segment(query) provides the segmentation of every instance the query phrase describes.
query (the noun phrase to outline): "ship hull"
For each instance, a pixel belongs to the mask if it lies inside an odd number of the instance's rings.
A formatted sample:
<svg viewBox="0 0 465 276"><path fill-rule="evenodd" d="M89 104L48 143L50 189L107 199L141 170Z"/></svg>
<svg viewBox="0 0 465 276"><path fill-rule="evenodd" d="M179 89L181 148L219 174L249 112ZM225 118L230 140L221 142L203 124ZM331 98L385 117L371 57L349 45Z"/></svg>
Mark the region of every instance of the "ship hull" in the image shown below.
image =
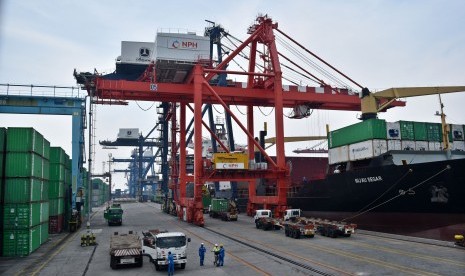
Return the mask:
<svg viewBox="0 0 465 276"><path fill-rule="evenodd" d="M400 165L392 163L388 165L368 166L343 172L330 174L324 179L311 181L303 186L298 194L288 198L288 205L294 208L303 209L304 215L325 218L333 220L344 220L358 224L359 228L370 230L410 235L440 239L449 239L453 237L454 231L465 231L465 159L463 153L459 153L455 159L416 163L411 162Z"/></svg>

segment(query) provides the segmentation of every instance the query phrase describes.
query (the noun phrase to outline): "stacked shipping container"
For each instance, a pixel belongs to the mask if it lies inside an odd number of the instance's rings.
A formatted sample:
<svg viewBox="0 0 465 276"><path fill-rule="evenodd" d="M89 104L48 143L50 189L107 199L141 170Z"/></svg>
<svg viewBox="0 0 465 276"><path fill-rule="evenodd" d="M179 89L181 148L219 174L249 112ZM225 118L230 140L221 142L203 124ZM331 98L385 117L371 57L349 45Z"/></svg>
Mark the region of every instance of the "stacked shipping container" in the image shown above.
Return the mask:
<svg viewBox="0 0 465 276"><path fill-rule="evenodd" d="M4 212L3 209L3 205L4 183L4 169L6 150L6 128L0 128L0 233L4 233L3 226L3 220L4 222L3 216ZM2 256L3 248L3 234L1 234L0 237L0 256Z"/></svg>
<svg viewBox="0 0 465 276"><path fill-rule="evenodd" d="M371 119L346 127L333 131L328 134L329 146L329 164L366 159L382 154L390 150L422 150L427 151L442 150L443 146L442 141L442 128L441 124L437 123L413 122L409 121L388 122L378 119ZM465 143L464 139L465 125L449 125L450 130L449 135L449 139L452 150L460 150L465 151Z"/></svg>
<svg viewBox="0 0 465 276"><path fill-rule="evenodd" d="M48 193L49 162L50 144L41 134L32 128L8 128L6 135L5 168L3 194L3 256L24 256L28 255L35 250L48 239L48 214L49 210Z"/></svg>
<svg viewBox="0 0 465 276"><path fill-rule="evenodd" d="M105 202L109 200L109 190L108 192L109 187L108 184L104 183L100 178L95 178L91 180L93 185L92 190L92 207L102 206Z"/></svg>
<svg viewBox="0 0 465 276"><path fill-rule="evenodd" d="M59 233L63 230L64 218L64 199L65 193L66 163L68 161L69 157L61 147L51 147L50 152L50 179L49 192L50 210L49 215L50 227L49 229L50 233Z"/></svg>

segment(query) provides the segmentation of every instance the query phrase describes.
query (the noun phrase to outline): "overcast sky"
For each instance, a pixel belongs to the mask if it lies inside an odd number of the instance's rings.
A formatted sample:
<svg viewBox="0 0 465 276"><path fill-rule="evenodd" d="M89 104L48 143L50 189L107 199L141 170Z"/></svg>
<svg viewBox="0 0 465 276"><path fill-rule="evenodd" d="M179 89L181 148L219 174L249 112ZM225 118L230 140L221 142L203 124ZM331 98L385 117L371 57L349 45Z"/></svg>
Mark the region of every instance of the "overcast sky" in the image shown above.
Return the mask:
<svg viewBox="0 0 465 276"><path fill-rule="evenodd" d="M398 1L343 1L269 1L249 0L225 1L118 1L114 0L98 1L25 0L21 1L3 0L0 5L0 83L21 84L77 86L72 74L75 68L81 71L91 71L95 68L101 72L112 72L115 67L115 59L120 53L121 41L154 41L157 30L166 29L185 29L202 34L207 24L205 19L219 23L234 36L243 40L247 39L247 28L252 24L259 13L268 14L278 23L280 29L361 84L374 91L392 87L419 86L465 85L465 1L430 1L426 0ZM98 106L96 126L96 140L115 139L119 128L139 128L144 135L156 124L157 115L154 107L146 111L153 103L139 102L124 106ZM0 127L27 126L36 128L55 146L61 146L71 155L71 119L65 116L13 115L0 114ZM324 135L324 125L328 123L334 129L357 122L358 112L315 111L310 119L295 121L286 121L285 136L310 135ZM379 117L390 121L402 120L439 122L439 118L433 115L439 108L437 96L407 98L407 107L391 109ZM448 123L465 124L465 93L455 93L442 96ZM96 147L95 173L102 172L102 162L108 160L108 154L121 158L128 158L130 149L106 150ZM274 137L273 116L264 117L257 110L256 132L266 120L269 126L269 136ZM308 147L309 143L286 144L286 155L294 155L291 150ZM117 187L124 188L125 181L122 175L115 176ZM245 142L243 134L236 133L238 142ZM263 114L268 114L272 109L262 108ZM121 164L116 168L124 169L127 165ZM243 113L245 108L238 107Z"/></svg>

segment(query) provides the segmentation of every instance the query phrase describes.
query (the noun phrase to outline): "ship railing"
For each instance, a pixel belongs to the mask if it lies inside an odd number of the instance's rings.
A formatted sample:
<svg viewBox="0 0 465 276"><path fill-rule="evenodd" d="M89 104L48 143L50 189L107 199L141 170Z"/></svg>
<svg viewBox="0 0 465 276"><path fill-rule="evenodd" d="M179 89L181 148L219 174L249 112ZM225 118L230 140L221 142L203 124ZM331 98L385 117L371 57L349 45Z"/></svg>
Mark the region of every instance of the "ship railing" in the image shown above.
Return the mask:
<svg viewBox="0 0 465 276"><path fill-rule="evenodd" d="M56 86L38 85L8 84L4 84L0 83L0 95L30 96L47 97L55 97L78 98L85 98L87 92L80 89L80 87L68 86Z"/></svg>

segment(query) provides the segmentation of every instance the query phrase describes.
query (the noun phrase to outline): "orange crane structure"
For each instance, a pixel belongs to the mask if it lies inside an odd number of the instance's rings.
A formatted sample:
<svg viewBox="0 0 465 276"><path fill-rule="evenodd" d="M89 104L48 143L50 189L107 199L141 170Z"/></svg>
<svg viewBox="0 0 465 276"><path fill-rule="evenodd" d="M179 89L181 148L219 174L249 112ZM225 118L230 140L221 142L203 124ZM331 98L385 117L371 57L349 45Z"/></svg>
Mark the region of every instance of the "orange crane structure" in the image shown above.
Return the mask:
<svg viewBox="0 0 465 276"><path fill-rule="evenodd" d="M290 180L289 169L286 164L284 145L285 140L284 129L284 108L294 108L298 106L304 106L315 109L361 111L361 102L358 93L353 93L346 88L333 87L305 71L319 81L320 87L283 86L282 68L279 57L288 58L276 50L275 32L278 32L336 71L363 90L364 88L303 47L279 29L277 23L267 16L258 16L255 22L248 30L249 37L216 66L209 60L201 60L195 65L183 83L171 83L157 82L155 66L153 62L137 81L117 80L109 80L97 76L92 82L86 85L90 95L98 100L114 101L118 102L132 100L166 102L171 103L171 110L164 120L172 120L171 149L171 176L170 189L179 191L177 203L177 216L197 225L204 225L202 199L202 187L206 181L247 181L249 185L249 201L246 213L251 214L257 209L272 209L278 217L287 208L286 195ZM214 134L202 120L202 104L221 104L247 137L249 161L254 159L254 147L258 148L269 164L266 170L220 170L205 168L202 156L202 126L206 127L209 133ZM275 111L276 161L271 158L254 138L254 106L274 107ZM194 118L194 175L186 174L186 109L192 110ZM248 70L244 72L227 70L227 65L247 47L251 47L248 58ZM229 82L227 86L212 86L209 81L218 74L243 75L247 76L247 83ZM276 184L277 192L276 196L256 196L255 182L259 177ZM247 110L245 125L229 108L230 104L246 106ZM186 197L186 185L194 182L194 198ZM385 107L404 106L405 102L393 101ZM257 63L263 64L263 69L258 72ZM226 146L216 139L225 151L229 152ZM179 119L177 113L177 106L179 106ZM259 52L259 47L264 50ZM176 138L180 137L179 143Z"/></svg>

